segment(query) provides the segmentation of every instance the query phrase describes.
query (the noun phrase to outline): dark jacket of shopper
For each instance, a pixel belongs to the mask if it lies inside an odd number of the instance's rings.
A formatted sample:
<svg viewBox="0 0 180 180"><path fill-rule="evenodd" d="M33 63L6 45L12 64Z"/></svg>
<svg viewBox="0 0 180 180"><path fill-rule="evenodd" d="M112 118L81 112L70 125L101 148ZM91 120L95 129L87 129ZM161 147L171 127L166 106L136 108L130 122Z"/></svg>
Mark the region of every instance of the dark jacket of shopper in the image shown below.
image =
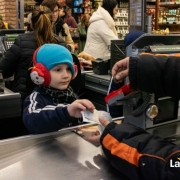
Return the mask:
<svg viewBox="0 0 180 180"><path fill-rule="evenodd" d="M31 66L32 58L34 52L37 48L38 47L37 42L35 38L34 32L30 32L28 33L22 34L17 37L14 43L9 50L8 50L0 61L0 69L3 70L3 76L4 78L8 78L14 75L14 80L12 84L12 89L10 89L14 92L19 92L21 95L22 100L24 100L27 95L26 85L26 81L28 73L28 68ZM59 44L66 46L65 42L60 38L57 36L59 40Z"/></svg>
<svg viewBox="0 0 180 180"><path fill-rule="evenodd" d="M133 180L178 180L180 177L180 146L169 142L155 135L152 135L143 130L132 125L127 123L125 123L118 125L112 121L105 129L101 137L101 142L104 153L107 158L112 165L119 171L130 179ZM135 89L137 88L143 91L152 92L156 93L160 97L165 95L180 98L180 58L173 56L162 56L142 55L139 59L131 57L129 65L129 73L130 83L131 87Z"/></svg>

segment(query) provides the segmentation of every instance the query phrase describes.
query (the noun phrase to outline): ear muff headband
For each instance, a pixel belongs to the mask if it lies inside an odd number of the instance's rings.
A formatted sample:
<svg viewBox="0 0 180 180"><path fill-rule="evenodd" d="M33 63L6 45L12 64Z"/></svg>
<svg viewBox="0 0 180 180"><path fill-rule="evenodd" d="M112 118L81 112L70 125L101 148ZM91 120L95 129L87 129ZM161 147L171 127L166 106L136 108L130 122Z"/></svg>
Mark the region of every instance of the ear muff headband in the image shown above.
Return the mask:
<svg viewBox="0 0 180 180"><path fill-rule="evenodd" d="M49 70L41 63L37 63L36 61L36 57L37 53L40 48L40 47L36 49L33 55L33 61L34 67L30 68L32 69L30 75L31 79L35 84L40 85L44 85L46 86L50 84L51 78Z"/></svg>
<svg viewBox="0 0 180 180"><path fill-rule="evenodd" d="M35 84L40 85L44 85L46 86L50 84L51 78L49 70L41 63L37 63L36 60L37 53L38 51L41 47L40 47L36 49L33 55L33 61L34 67L30 68L32 69L30 75L31 79ZM74 70L74 74L72 78L73 79L77 76L78 70L78 69L77 65L73 65Z"/></svg>
<svg viewBox="0 0 180 180"><path fill-rule="evenodd" d="M36 64L36 57L37 53L41 46L38 48L37 48L33 54L33 63L35 67Z"/></svg>

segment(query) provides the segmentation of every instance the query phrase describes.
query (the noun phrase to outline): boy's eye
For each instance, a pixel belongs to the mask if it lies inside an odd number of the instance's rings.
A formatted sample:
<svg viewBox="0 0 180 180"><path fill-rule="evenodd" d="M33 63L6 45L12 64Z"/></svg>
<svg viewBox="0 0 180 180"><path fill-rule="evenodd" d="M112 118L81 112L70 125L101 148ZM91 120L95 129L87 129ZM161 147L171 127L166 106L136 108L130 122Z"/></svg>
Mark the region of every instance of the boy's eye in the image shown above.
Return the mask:
<svg viewBox="0 0 180 180"><path fill-rule="evenodd" d="M62 69L59 68L57 68L56 71L58 72Z"/></svg>
<svg viewBox="0 0 180 180"><path fill-rule="evenodd" d="M69 71L71 71L71 68L69 67L66 69Z"/></svg>

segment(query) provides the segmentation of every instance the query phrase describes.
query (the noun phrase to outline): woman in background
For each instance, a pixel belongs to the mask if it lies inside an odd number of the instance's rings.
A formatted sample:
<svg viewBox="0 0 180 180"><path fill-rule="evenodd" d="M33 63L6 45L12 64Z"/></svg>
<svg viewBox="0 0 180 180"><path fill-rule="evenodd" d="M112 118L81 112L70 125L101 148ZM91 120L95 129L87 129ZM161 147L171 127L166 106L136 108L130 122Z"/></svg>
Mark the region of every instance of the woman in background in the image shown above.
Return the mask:
<svg viewBox="0 0 180 180"><path fill-rule="evenodd" d="M86 14L84 14L82 18L80 23L78 24L79 38L80 39L79 44L79 52L83 51L84 47L86 42L87 30L89 26L89 23L90 15Z"/></svg>
<svg viewBox="0 0 180 180"><path fill-rule="evenodd" d="M62 16L66 15L65 14L63 7L55 0L44 0L42 3L42 5L47 7L51 10L52 14L52 18L53 32L57 35L61 37L66 43L68 47L68 49L72 52L74 52L74 41L72 39L68 26L61 17Z"/></svg>
<svg viewBox="0 0 180 180"><path fill-rule="evenodd" d="M90 25L88 29L87 37L85 46L84 51L85 52L91 55L96 58L102 58L108 56L110 56L110 48L111 40L118 40L117 32L115 27L114 16L117 14L118 10L118 4L116 0L103 0L102 6L99 6L97 11L95 11L92 15L90 19Z"/></svg>
<svg viewBox="0 0 180 180"><path fill-rule="evenodd" d="M54 34L52 30L51 19L51 11L47 8L44 10L40 8L41 9L36 9L32 12L31 25L33 31L24 34L20 34L16 39L14 43L9 50L5 53L4 57L0 60L0 68L3 72L3 76L4 78L8 78L14 75L14 81L12 82L12 86L11 90L14 92L19 92L21 95L22 102L24 100L28 94L27 93L26 85L27 85L28 70L31 65L32 61L33 54L36 49L46 43L51 43L60 44L64 46L66 46L65 42L59 37Z"/></svg>

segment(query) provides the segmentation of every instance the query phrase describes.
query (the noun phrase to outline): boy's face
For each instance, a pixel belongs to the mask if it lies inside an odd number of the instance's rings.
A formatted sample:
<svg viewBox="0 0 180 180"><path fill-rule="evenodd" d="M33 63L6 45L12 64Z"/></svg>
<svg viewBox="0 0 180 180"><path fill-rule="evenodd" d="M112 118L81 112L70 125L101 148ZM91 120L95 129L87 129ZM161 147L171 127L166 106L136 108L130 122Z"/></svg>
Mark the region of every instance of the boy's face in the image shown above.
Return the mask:
<svg viewBox="0 0 180 180"><path fill-rule="evenodd" d="M54 67L50 70L51 80L50 84L49 85L49 86L54 88L56 89L63 90L67 89L72 78L72 75L70 67L66 64L60 64Z"/></svg>

